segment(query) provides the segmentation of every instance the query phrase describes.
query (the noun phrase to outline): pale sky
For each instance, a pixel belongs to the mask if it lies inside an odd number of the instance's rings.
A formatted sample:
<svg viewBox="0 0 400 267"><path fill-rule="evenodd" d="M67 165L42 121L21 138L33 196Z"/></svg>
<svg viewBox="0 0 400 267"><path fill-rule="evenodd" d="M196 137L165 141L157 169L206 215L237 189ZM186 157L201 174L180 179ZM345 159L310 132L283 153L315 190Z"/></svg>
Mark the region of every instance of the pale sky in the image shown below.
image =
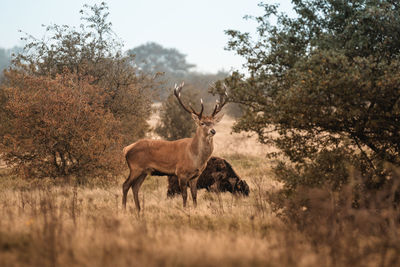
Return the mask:
<svg viewBox="0 0 400 267"><path fill-rule="evenodd" d="M112 0L104 1L108 4L110 14L109 19L113 24L112 29L123 42L125 51L147 42L156 42L167 48L175 48L187 55L187 62L197 65L196 71L207 72L216 72L220 70L228 71L240 68L244 61L233 52L223 50L229 39L224 33L225 30L232 29L253 33L257 25L254 21L242 19L246 15L261 15L264 11L257 5L262 0ZM79 10L86 4L92 5L102 1L88 0L0 0L0 48L10 48L16 45L22 46L23 44L19 39L24 35L17 30L21 30L38 38L42 37L45 31L41 25L57 24L62 25L78 26L80 22ZM263 0L267 3L280 3L281 10L292 14L290 0Z"/></svg>

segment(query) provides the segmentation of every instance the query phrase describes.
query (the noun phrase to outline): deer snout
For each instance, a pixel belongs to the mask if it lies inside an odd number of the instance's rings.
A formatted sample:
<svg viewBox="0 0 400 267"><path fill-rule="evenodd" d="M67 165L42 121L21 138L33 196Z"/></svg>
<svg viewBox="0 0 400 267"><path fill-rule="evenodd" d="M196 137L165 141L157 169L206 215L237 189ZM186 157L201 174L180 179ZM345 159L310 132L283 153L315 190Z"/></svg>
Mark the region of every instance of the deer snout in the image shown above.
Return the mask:
<svg viewBox="0 0 400 267"><path fill-rule="evenodd" d="M216 134L216 131L213 129L211 129L210 132L213 136L214 135Z"/></svg>

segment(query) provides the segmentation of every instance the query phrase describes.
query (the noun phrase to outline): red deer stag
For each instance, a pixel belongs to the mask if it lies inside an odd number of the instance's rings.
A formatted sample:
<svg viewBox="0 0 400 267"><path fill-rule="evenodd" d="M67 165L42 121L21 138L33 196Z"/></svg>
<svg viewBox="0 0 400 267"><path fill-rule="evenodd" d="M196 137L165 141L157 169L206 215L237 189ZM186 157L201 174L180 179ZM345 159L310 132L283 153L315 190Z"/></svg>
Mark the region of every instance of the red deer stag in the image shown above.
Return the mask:
<svg viewBox="0 0 400 267"><path fill-rule="evenodd" d="M183 206L186 207L187 197L187 187L189 182L194 206L197 206L197 192L196 183L199 176L203 171L213 151L213 137L216 133L213 127L223 117L222 113L218 114L227 102L226 86L224 84L225 94L220 94L220 98L216 104L212 114L208 116L203 115L204 106L201 100L201 110L198 114L189 103L189 108L184 105L180 98L180 93L185 83L178 86L175 85L174 94L184 110L191 114L193 119L196 123L197 127L195 135L191 138L186 138L173 141L142 139L124 148L124 152L130 173L123 185L123 194L122 203L125 210L126 204L127 194L130 188L132 188L136 208L140 213L140 205L138 195L140 187L149 173L158 172L168 175L177 175L183 198Z"/></svg>

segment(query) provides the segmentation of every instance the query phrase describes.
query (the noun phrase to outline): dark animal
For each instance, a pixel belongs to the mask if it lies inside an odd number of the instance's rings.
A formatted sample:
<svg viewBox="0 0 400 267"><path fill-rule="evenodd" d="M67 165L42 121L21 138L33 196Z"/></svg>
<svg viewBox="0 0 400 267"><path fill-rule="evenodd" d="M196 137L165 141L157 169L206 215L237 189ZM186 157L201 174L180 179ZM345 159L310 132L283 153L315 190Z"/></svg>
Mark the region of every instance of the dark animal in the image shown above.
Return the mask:
<svg viewBox="0 0 400 267"><path fill-rule="evenodd" d="M204 188L208 191L220 192L224 192L228 191L234 194L240 194L245 196L249 196L249 187L245 180L241 180L232 167L226 160L221 158L215 157L211 157L208 161L205 169L200 176L197 182L197 189L200 189ZM170 197L174 196L176 194L181 194L179 182L177 177L173 175L168 175L168 187L167 196ZM160 176L165 174L158 172L152 172L152 175Z"/></svg>

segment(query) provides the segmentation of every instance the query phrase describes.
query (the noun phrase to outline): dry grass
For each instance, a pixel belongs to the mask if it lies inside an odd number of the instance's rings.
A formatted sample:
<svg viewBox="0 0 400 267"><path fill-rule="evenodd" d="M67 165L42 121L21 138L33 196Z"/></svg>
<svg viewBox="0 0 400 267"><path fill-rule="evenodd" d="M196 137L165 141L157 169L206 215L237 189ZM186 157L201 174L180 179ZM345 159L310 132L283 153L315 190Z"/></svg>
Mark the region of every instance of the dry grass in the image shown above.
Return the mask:
<svg viewBox="0 0 400 267"><path fill-rule="evenodd" d="M177 265L206 266L215 266L221 263L238 266L271 264L281 262L283 255L279 250L281 238L274 229L280 225L265 203L261 207L258 193L249 198L237 198L229 194L212 194L202 190L199 195L199 206L195 208L182 209L181 197L166 199L166 180L152 177L145 182L141 191L141 199L144 204L144 211L140 218L136 214L131 200L126 213L121 210L121 186L112 186L101 188L76 187L43 182L32 184L2 177L3 184L0 194L0 208L2 216L0 224L0 266L26 265L33 266L77 265L82 266L107 266L113 264L120 266L173 266Z"/></svg>
<svg viewBox="0 0 400 267"><path fill-rule="evenodd" d="M124 213L121 206L121 185L124 179L99 186L73 186L74 182L64 183L49 181L30 182L21 180L8 174L7 170L3 169L0 188L0 266L54 266L58 265L101 266L113 265L118 266L214 266L222 264L236 266L276 266L284 262L292 263L294 255L287 255L281 248L282 236L278 234L283 226L273 215L266 201L265 191L277 186L269 176L269 169L262 155L262 147L253 140L248 140L241 136L229 134L229 126L234 121L227 119L217 128L218 134L215 141L217 154L228 159L242 178L247 180L253 192L249 198L235 197L229 193L215 194L200 190L198 198L199 205L195 210L190 204L188 209L182 209L182 198L166 199L167 178L149 177L144 183L140 192L140 198L143 204L143 213L140 218L135 213L131 192L128 196L128 210ZM228 146L224 147L219 142L225 142ZM235 146L234 142L240 142L241 146ZM307 256L304 263L310 263Z"/></svg>
<svg viewBox="0 0 400 267"><path fill-rule="evenodd" d="M124 212L121 206L122 184L124 176L115 181L94 180L83 186L77 186L74 180L68 182L55 180L25 181L10 175L6 169L0 169L0 266L341 266L332 255L329 245L323 244L316 247L310 238L291 224L283 223L272 210L269 203L270 193L276 191L280 186L272 177L270 167L264 155L267 148L255 143L255 139L246 139L240 135L230 135L228 130L233 121L226 117L217 130L216 142L216 154L224 157L232 164L239 175L249 183L251 193L248 198L236 197L229 193L209 193L203 190L199 192L198 206L195 210L190 203L187 209L182 209L182 200L180 196L170 199L166 197L167 179L160 177L148 177L140 191L143 213L139 218L134 209L132 193L128 194L128 210ZM380 261L371 259L367 265L374 266ZM317 221L310 223L319 225ZM354 239L358 238L354 231Z"/></svg>

